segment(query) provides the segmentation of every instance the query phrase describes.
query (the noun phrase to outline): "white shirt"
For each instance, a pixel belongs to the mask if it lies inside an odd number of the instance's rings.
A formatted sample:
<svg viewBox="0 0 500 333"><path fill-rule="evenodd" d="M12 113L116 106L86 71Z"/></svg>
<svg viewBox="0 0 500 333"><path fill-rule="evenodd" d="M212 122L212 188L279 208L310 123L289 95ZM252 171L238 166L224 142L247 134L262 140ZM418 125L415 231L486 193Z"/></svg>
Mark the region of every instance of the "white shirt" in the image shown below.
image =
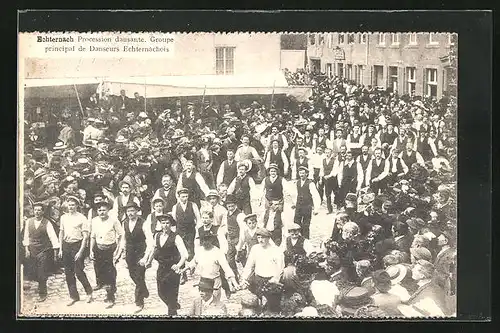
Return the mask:
<svg viewBox="0 0 500 333"><path fill-rule="evenodd" d="M61 216L60 225L60 231L63 232L63 241L70 243L81 241L83 238L83 232L89 233L90 227L89 222L84 215L78 212L73 213L75 214L66 213Z"/></svg>
<svg viewBox="0 0 500 333"><path fill-rule="evenodd" d="M309 185L309 190L312 196L314 208L318 209L321 203L321 199L319 195L318 191L314 182L310 182ZM296 199L298 195L296 186L290 187L290 191L294 191L293 195ZM303 186L305 182L300 179L296 181L301 183L299 185Z"/></svg>
<svg viewBox="0 0 500 333"><path fill-rule="evenodd" d="M357 189L359 190L361 187L364 179L364 175L361 164L355 161L356 160L351 160L350 162L344 161L342 162L341 167L337 176L339 186L340 186L342 181L343 175L343 166L348 164L351 168L354 163L356 164L357 174Z"/></svg>
<svg viewBox="0 0 500 333"><path fill-rule="evenodd" d="M97 244L110 245L116 242L124 233L123 228L120 223L117 219L113 217L109 217L104 221L98 216L97 216L91 220L91 237L95 239Z"/></svg>
<svg viewBox="0 0 500 333"><path fill-rule="evenodd" d="M187 264L188 267L192 268L196 267L197 271L200 276L205 278L214 279L220 276L220 269L224 270L225 278L234 277L234 274L228 263L224 253L218 248L214 247L208 250L202 247L198 247L200 248L196 251L192 261Z"/></svg>
<svg viewBox="0 0 500 333"><path fill-rule="evenodd" d="M257 244L252 247L242 274L242 279L247 280L253 271L257 275L265 278L272 277L278 278L284 269L284 256L282 251L274 244L269 244L265 249L261 244Z"/></svg>
<svg viewBox="0 0 500 333"><path fill-rule="evenodd" d="M329 281L325 280L315 280L311 282L310 288L313 295L317 304L323 304L332 307L335 305L335 299L337 295L340 295L340 291L335 284Z"/></svg>

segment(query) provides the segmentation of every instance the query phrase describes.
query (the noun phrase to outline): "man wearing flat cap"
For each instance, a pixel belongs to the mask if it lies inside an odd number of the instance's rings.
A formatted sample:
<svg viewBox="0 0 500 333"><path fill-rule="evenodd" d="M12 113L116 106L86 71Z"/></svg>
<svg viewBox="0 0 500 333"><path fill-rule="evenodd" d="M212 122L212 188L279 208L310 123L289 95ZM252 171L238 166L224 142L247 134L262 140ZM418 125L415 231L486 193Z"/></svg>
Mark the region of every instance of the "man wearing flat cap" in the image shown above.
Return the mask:
<svg viewBox="0 0 500 333"><path fill-rule="evenodd" d="M50 221L44 217L44 210L45 206L40 202L35 202L33 206L34 217L28 218L25 225L24 230L23 244L25 248L25 254L29 261L30 266L35 271L36 279L38 283L38 287L39 301L42 302L46 300L47 296L47 281L51 263L57 253L60 246L58 238Z"/></svg>
<svg viewBox="0 0 500 333"><path fill-rule="evenodd" d="M188 315L193 316L223 316L227 315L227 310L225 304L220 301L214 297L214 281L210 279L204 279L202 278L198 284L200 296L194 299L190 309Z"/></svg>
<svg viewBox="0 0 500 333"><path fill-rule="evenodd" d="M252 163L248 159L243 161L239 161L237 167L237 174L236 178L232 181L228 188L228 194L233 194L237 201L238 208L246 214L252 213L251 198L251 194L255 192L255 182L248 172L251 170Z"/></svg>
<svg viewBox="0 0 500 333"><path fill-rule="evenodd" d="M92 302L92 288L84 271L84 266L85 250L88 244L90 229L90 223L83 214L77 211L77 207L80 206L80 201L77 197L71 196L67 196L66 201L68 212L61 216L60 224L59 241L61 245L59 252L59 258L63 260L64 270L71 301L66 305L71 306L80 300L76 284L76 277L80 281L84 288L87 295L87 303Z"/></svg>
<svg viewBox="0 0 500 333"><path fill-rule="evenodd" d="M134 295L136 308L135 313L140 312L144 306L144 299L149 297L149 292L145 280L145 276L147 256L147 249L153 247L153 235L156 230L156 224L154 225L150 221L145 221L142 217L138 216L139 208L135 202L129 202L125 208L126 218L123 222L124 237L122 238L123 242L121 249L125 251L125 258L130 277L135 285L135 291Z"/></svg>
<svg viewBox="0 0 500 333"><path fill-rule="evenodd" d="M271 233L267 229L259 228L256 233L257 233L258 244L254 245L251 249L241 277L241 281L240 285L244 288L248 287L251 292L261 298L262 296L259 291L266 282L279 283L280 276L284 268L284 258L283 253L280 248L270 242Z"/></svg>
<svg viewBox="0 0 500 333"><path fill-rule="evenodd" d="M308 178L312 180L313 178L313 171L311 163L307 156L306 157L307 152L307 148L303 146L297 149L298 153L298 158L294 160L295 164L292 164L292 179L299 179L299 168L304 167L308 168Z"/></svg>
<svg viewBox="0 0 500 333"><path fill-rule="evenodd" d="M295 209L294 222L301 226L301 233L305 238L309 239L309 228L312 216L313 210L315 215L316 215L321 202L319 194L313 181L307 178L309 169L303 166L299 167L299 178L296 182L296 195L295 204L292 205L292 209Z"/></svg>
<svg viewBox="0 0 500 333"><path fill-rule="evenodd" d="M285 258L293 258L297 255L303 255L307 256L315 250L309 239L303 237L300 232L301 226L296 223L292 223L287 227L288 231L288 236L285 242Z"/></svg>
<svg viewBox="0 0 500 333"><path fill-rule="evenodd" d="M90 259L94 261L94 268L96 276L96 281L100 282L93 290L98 290L105 286L106 292L106 296L105 303L107 303L106 309L115 306L116 280L116 270L115 263L119 258L119 256L122 252L122 238L124 233L122 225L115 216L109 214L111 206L108 202L104 201L96 205L97 207L98 216L92 219L91 224Z"/></svg>
<svg viewBox="0 0 500 333"><path fill-rule="evenodd" d="M288 160L283 150L279 148L278 140L274 140L271 144L271 148L266 152L264 165L267 170L271 164L275 164L283 175L286 176L288 172L289 164Z"/></svg>
<svg viewBox="0 0 500 333"><path fill-rule="evenodd" d="M172 215L176 222L176 232L182 239L188 251L188 260L192 259L194 255L194 244L197 225L201 224L201 218L198 205L190 200L189 194L189 190L185 188L178 189L179 202L172 208ZM187 279L185 272L181 278L181 284L184 284Z"/></svg>
<svg viewBox="0 0 500 333"><path fill-rule="evenodd" d="M284 195L288 188L285 179L279 175L280 171L279 166L273 163L268 166L268 176L265 177L263 182L264 184L262 197L261 202L261 206L263 200L265 209L269 208L272 199L280 201L282 204Z"/></svg>
<svg viewBox="0 0 500 333"><path fill-rule="evenodd" d="M140 201L138 197L131 193L133 188L131 179L129 176L125 176L119 183L120 194L116 198L113 206L112 211L118 218L121 223L126 217L125 211L125 207L130 203L134 203L140 207Z"/></svg>

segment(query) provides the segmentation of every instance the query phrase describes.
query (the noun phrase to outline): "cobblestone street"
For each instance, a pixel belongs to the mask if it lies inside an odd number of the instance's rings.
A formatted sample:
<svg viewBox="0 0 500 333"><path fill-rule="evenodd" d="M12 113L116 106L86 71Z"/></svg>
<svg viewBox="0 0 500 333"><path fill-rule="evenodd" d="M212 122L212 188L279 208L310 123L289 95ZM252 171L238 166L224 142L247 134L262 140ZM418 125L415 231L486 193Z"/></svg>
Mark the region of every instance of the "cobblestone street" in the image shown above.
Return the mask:
<svg viewBox="0 0 500 333"><path fill-rule="evenodd" d="M46 315L53 316L62 315L83 316L134 315L134 290L135 286L129 276L125 261L121 259L117 264L117 282L116 305L111 309L105 309L106 305L103 301L105 297L105 290L94 291L94 302L87 304L85 300L85 293L81 284L77 282L78 290L82 300L70 307L65 306L70 301L64 274L55 274L48 279L48 299L42 303L37 303L37 282L25 281L21 299L21 316L42 316ZM150 297L145 300L145 307L139 316L166 316L167 308L157 295L156 276L157 263L153 260L153 266L146 271L146 282L150 292ZM311 240L315 246L319 246L321 241L329 237L333 226L333 215L328 215L325 206L321 206L318 215L313 216L310 230ZM193 298L198 295L197 287L192 286L199 280L195 273L184 285L180 285L179 300L181 308L178 312L180 316L188 314ZM223 293L222 299L226 304L229 316L236 316L240 308L241 295L250 291L242 290L232 294L228 300ZM92 286L95 286L95 276L92 263L87 257L85 267L85 271ZM289 223L293 220L293 212L290 208L290 198L285 198L284 224ZM258 203L256 199L252 203L255 210L260 214L261 210L257 210ZM262 185L257 185L256 193L262 193Z"/></svg>

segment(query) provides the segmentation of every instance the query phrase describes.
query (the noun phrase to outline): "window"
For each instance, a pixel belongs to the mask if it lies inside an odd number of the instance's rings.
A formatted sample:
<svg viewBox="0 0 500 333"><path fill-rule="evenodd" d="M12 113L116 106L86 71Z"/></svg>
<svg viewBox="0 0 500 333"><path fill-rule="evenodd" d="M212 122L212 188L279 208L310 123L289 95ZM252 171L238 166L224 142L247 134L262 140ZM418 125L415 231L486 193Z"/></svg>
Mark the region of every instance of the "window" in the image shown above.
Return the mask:
<svg viewBox="0 0 500 333"><path fill-rule="evenodd" d="M338 36L338 44L344 44L345 42L345 34L341 33L339 33Z"/></svg>
<svg viewBox="0 0 500 333"><path fill-rule="evenodd" d="M434 45L438 44L437 35L436 33L429 33L429 44Z"/></svg>
<svg viewBox="0 0 500 333"><path fill-rule="evenodd" d="M383 66L379 65L374 65L373 68L373 86L376 87L382 87L384 86L383 81L384 79Z"/></svg>
<svg viewBox="0 0 500 333"><path fill-rule="evenodd" d="M416 45L417 43L417 33L410 33L409 36L409 45Z"/></svg>
<svg viewBox="0 0 500 333"><path fill-rule="evenodd" d="M364 80L364 72L363 74L364 69L363 65L357 65L355 68L355 79L356 83L361 84L363 84Z"/></svg>
<svg viewBox="0 0 500 333"><path fill-rule="evenodd" d="M323 34L320 34L319 37L319 45L324 45L324 39L325 39Z"/></svg>
<svg viewBox="0 0 500 333"><path fill-rule="evenodd" d="M358 35L358 42L361 44L366 44L367 35L366 33L362 33Z"/></svg>
<svg viewBox="0 0 500 333"><path fill-rule="evenodd" d="M354 44L355 42L355 34L353 33L349 33L347 38L348 40L347 39L348 44Z"/></svg>
<svg viewBox="0 0 500 333"><path fill-rule="evenodd" d="M400 41L400 37L399 33L391 33L391 39L392 45L399 45Z"/></svg>
<svg viewBox="0 0 500 333"><path fill-rule="evenodd" d="M435 97L437 97L437 69L426 69L426 90L425 92L426 96Z"/></svg>
<svg viewBox="0 0 500 333"><path fill-rule="evenodd" d="M378 44L381 45L385 45L385 33L379 33L378 36Z"/></svg>
<svg viewBox="0 0 500 333"><path fill-rule="evenodd" d="M411 95L413 95L416 89L416 68L414 67L408 67L406 68L407 86L407 90L406 92Z"/></svg>
<svg viewBox="0 0 500 333"><path fill-rule="evenodd" d="M332 48L333 41L333 37L332 34L328 34L327 37L327 48Z"/></svg>
<svg viewBox="0 0 500 333"><path fill-rule="evenodd" d="M392 89L393 92L397 92L398 88L398 67L394 66L389 66L389 77L388 88Z"/></svg>
<svg viewBox="0 0 500 333"><path fill-rule="evenodd" d="M344 67L343 63L338 63L337 66L337 76L339 77L343 77L344 75Z"/></svg>
<svg viewBox="0 0 500 333"><path fill-rule="evenodd" d="M315 45L316 41L316 35L314 34L310 34L309 37L309 42L311 45Z"/></svg>
<svg viewBox="0 0 500 333"><path fill-rule="evenodd" d="M352 80L352 64L347 64L346 67L346 77L348 80Z"/></svg>
<svg viewBox="0 0 500 333"><path fill-rule="evenodd" d="M449 33L448 36L448 45L450 45L450 46L455 44L455 41L456 35L452 33Z"/></svg>
<svg viewBox="0 0 500 333"><path fill-rule="evenodd" d="M230 75L234 74L234 47L216 47L216 75Z"/></svg>

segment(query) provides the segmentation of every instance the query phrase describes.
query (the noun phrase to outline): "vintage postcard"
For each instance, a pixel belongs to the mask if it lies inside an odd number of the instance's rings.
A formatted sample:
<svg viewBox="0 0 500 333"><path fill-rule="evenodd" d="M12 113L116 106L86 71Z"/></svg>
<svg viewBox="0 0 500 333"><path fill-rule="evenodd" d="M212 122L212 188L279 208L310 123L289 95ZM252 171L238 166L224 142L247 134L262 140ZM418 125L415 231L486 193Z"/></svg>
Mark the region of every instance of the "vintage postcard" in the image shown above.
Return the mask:
<svg viewBox="0 0 500 333"><path fill-rule="evenodd" d="M452 32L352 32L330 31L310 33L146 33L140 32L86 32L19 33L18 89L18 318L106 316L222 318L226 317L427 318L456 317L457 209L457 35Z"/></svg>

